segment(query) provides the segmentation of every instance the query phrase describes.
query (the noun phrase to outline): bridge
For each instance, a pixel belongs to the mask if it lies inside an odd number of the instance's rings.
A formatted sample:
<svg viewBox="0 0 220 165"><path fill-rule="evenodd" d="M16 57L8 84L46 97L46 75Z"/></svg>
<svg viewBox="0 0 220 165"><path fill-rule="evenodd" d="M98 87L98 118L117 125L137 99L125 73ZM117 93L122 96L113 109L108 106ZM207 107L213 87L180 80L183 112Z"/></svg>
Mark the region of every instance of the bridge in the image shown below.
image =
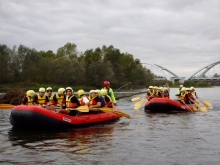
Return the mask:
<svg viewBox="0 0 220 165"><path fill-rule="evenodd" d="M154 71L151 70L153 70L152 67L157 70L157 72L153 80L169 80L173 82L178 81L182 82L184 81L184 77L180 77L173 72L169 70L168 69L156 64L145 63L141 63L145 65L145 66L147 65L151 66L151 69L150 69L155 75ZM172 76L167 76L166 73L166 72L170 74ZM169 78L169 79L166 78L170 77ZM158 73L159 70L159 75Z"/></svg>
<svg viewBox="0 0 220 165"><path fill-rule="evenodd" d="M206 74L213 68L218 64L220 64L220 61L213 63L206 66L200 69L194 73L190 76L188 77L190 78L185 79L185 77L180 77L173 72L169 70L168 69L156 64L145 63L141 63L146 66L146 65L151 67L151 69L148 69L154 74L155 74L154 80L169 80L173 82L177 81L184 82L184 80L190 80L196 82L202 81L205 82L220 82L220 72L219 74L215 73L211 76L207 76ZM153 70L153 68L156 69L156 74ZM166 73L169 73L170 76L166 76Z"/></svg>
<svg viewBox="0 0 220 165"><path fill-rule="evenodd" d="M206 74L209 70L213 68L218 64L220 64L220 61L213 63L206 66L200 69L191 75L187 80L191 80L196 82L200 81L211 82L220 82L220 73L219 75L216 73L211 76L207 76Z"/></svg>

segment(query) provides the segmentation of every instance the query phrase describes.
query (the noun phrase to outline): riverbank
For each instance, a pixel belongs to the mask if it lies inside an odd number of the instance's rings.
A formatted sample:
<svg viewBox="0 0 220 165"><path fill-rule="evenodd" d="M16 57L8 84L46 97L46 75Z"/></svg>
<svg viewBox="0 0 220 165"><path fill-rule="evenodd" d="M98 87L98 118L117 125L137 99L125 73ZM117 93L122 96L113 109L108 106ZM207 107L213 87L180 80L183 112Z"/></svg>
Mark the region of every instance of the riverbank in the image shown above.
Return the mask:
<svg viewBox="0 0 220 165"><path fill-rule="evenodd" d="M83 89L87 91L92 90L90 89L94 89L94 87L86 86L78 86L64 85L64 86L56 84L48 84L32 83L10 83L6 84L0 84L0 93L3 93L15 88L21 88L27 90L31 90L29 89L36 91L38 91L40 87L45 87L43 88L52 87L53 91L57 91L59 88L64 87L64 88L68 86L71 86L72 87L74 91L78 91L79 89Z"/></svg>

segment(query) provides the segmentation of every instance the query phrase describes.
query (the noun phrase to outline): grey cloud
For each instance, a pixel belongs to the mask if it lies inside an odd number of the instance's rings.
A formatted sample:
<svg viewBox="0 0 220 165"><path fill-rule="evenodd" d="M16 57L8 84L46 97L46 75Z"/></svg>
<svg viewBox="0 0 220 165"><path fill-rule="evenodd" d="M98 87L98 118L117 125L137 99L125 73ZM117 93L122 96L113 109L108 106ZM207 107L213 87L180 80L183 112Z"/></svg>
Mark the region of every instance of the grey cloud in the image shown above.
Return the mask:
<svg viewBox="0 0 220 165"><path fill-rule="evenodd" d="M185 76L196 70L216 61L219 61L220 25L219 19L220 11L220 1L216 0L204 1L206 0L197 0L193 1L189 0L182 1L170 0L157 1L145 0L135 1L97 0L91 1L87 0L75 1L77 0L57 1L46 0L32 1L22 0L18 1L14 0L10 1L2 0L0 3L0 44L6 44L10 47L21 44L39 50L52 50L56 52L58 48L69 42L75 43L80 51L84 51L91 48L101 47L103 45L112 45L123 52L127 52L133 54L134 58L139 58L141 62L156 63L165 67L173 71L179 75Z"/></svg>

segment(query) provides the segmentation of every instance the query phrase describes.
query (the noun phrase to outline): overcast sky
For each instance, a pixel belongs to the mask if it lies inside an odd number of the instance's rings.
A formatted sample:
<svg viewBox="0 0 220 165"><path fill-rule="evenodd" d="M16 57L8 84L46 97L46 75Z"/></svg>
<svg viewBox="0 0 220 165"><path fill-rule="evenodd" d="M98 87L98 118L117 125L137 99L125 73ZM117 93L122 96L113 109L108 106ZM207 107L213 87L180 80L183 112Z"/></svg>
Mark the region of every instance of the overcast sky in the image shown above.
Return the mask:
<svg viewBox="0 0 220 165"><path fill-rule="evenodd" d="M122 1L116 0L67 0L63 1L51 0L38 0L34 1L28 0L0 0L0 44L5 44L10 47L22 45L39 50L52 50L56 53L58 48L64 46L67 42L76 43L78 51L83 52L88 49L94 49L104 45L108 46L112 45L117 48L122 52L128 52L143 63L158 64L174 72L179 76L189 76L199 69L220 60L220 0L153 0L126 0Z"/></svg>

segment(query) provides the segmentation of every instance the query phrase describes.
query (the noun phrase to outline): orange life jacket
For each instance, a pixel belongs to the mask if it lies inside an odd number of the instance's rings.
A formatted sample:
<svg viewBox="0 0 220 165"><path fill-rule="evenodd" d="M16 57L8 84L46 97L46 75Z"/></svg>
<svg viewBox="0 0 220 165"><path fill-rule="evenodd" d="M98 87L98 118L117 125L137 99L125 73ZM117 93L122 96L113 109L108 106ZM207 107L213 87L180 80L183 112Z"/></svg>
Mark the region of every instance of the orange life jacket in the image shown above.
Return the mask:
<svg viewBox="0 0 220 165"><path fill-rule="evenodd" d="M71 99L74 95L73 95L69 97L67 95L66 100L66 108L76 108L78 106L77 103L73 103L72 104Z"/></svg>
<svg viewBox="0 0 220 165"><path fill-rule="evenodd" d="M90 99L90 105L97 105L97 104L96 100L93 100L98 96L95 97Z"/></svg>

